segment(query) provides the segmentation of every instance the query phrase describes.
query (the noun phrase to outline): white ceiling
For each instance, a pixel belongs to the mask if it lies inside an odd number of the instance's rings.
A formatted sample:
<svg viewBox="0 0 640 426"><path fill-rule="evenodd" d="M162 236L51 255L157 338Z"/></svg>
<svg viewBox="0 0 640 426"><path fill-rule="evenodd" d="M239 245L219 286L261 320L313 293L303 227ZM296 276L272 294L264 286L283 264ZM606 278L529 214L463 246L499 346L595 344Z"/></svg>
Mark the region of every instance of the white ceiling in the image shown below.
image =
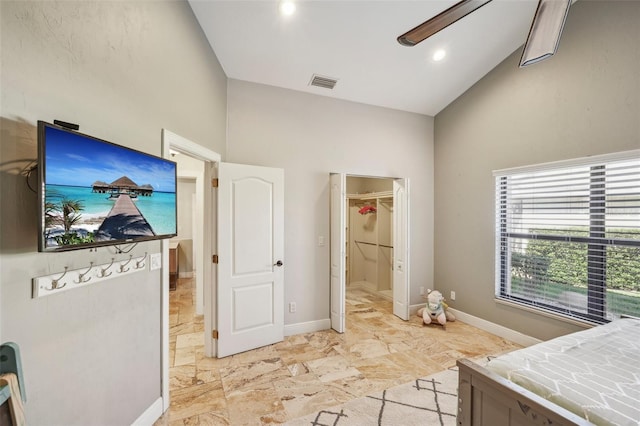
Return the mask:
<svg viewBox="0 0 640 426"><path fill-rule="evenodd" d="M188 0L227 77L373 105L434 116L513 52L525 43L538 0L495 0L414 47L404 47L395 40L398 36L454 4L458 0L418 0L408 1L356 0L298 0L295 15L287 17L279 15L278 1L268 0L249 1L239 0ZM333 91L308 85L313 74L335 78L338 82ZM434 62L431 58L433 52L441 47L447 50L445 60Z"/></svg>

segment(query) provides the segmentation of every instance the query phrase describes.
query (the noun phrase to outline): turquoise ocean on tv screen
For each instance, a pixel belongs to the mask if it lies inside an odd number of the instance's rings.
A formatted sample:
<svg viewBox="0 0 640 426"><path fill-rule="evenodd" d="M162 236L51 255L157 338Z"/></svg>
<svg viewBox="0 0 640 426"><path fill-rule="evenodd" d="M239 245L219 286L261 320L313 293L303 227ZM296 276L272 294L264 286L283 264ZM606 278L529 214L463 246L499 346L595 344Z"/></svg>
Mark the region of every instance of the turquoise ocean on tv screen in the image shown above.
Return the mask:
<svg viewBox="0 0 640 426"><path fill-rule="evenodd" d="M140 196L133 202L151 226L156 235L174 234L176 230L176 193L154 191L152 196ZM109 194L103 193L93 193L91 187L84 187L46 184L45 188L46 200L57 203L63 198L80 201L84 207L81 212L82 218L99 217L106 217L116 201L109 198Z"/></svg>

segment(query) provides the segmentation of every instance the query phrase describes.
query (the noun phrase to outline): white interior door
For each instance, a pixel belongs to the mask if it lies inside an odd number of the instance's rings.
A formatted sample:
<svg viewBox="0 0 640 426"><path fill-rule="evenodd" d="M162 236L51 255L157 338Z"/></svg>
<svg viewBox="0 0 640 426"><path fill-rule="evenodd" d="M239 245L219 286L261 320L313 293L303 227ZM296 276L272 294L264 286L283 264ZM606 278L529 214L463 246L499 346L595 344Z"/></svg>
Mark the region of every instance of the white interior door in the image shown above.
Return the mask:
<svg viewBox="0 0 640 426"><path fill-rule="evenodd" d="M284 336L284 276L283 265L284 243L284 171L280 169L225 163L220 163L218 174L218 264L217 327L218 331L217 356L222 357L282 341Z"/></svg>
<svg viewBox="0 0 640 426"><path fill-rule="evenodd" d="M393 314L405 320L409 319L409 249L409 235L408 231L409 227L409 184L408 179L394 179L393 186L393 201L394 205L393 222L393 243L394 249L393 272Z"/></svg>
<svg viewBox="0 0 640 426"><path fill-rule="evenodd" d="M346 294L345 259L346 231L345 233L346 221L346 174L330 174L330 307L331 327L336 331L342 333L345 331L345 300Z"/></svg>

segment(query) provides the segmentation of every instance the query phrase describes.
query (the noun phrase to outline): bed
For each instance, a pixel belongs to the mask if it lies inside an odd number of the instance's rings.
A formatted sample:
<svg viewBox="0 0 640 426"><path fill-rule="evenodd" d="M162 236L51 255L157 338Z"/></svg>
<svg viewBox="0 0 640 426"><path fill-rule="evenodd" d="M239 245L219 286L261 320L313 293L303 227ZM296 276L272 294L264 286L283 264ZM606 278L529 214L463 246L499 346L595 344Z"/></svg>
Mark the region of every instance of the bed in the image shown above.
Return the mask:
<svg viewBox="0 0 640 426"><path fill-rule="evenodd" d="M610 323L547 341L494 358L485 367L464 359L458 360L459 374L459 394L457 424L461 426L544 425L640 425L640 319L624 318Z"/></svg>

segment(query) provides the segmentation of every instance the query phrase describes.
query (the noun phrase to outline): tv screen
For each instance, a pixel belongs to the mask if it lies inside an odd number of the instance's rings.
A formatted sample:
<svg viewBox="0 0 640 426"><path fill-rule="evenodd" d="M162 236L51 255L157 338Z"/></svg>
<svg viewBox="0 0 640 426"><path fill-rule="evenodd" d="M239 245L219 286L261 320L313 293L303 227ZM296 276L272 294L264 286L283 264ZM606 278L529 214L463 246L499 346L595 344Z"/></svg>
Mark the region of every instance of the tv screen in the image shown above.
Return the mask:
<svg viewBox="0 0 640 426"><path fill-rule="evenodd" d="M128 148L52 124L38 121L38 174L39 178L40 230L39 251L58 251L137 242L171 237L177 235L176 163L165 159Z"/></svg>

